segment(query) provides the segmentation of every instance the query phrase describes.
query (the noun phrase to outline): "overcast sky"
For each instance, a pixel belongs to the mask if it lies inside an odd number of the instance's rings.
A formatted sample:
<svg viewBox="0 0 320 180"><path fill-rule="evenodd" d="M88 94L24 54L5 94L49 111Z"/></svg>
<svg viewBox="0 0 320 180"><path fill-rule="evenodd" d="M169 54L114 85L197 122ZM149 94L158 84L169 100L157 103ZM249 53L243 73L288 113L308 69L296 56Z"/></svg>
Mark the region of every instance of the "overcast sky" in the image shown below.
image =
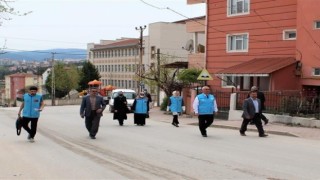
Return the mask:
<svg viewBox="0 0 320 180"><path fill-rule="evenodd" d="M33 11L28 16L9 16L13 19L9 21L4 21L0 27L0 43L1 48L5 43L5 39L7 49L24 50L36 50L56 48L81 48L85 49L87 43L92 42L98 43L100 39L114 39L122 37L139 37L139 32L134 28L138 26L160 21L169 22L185 19L182 15L189 17L195 17L205 15L205 4L195 5L187 5L186 0L143 0L156 7L153 7L144 3L140 0L16 0L16 2L9 4L20 12L24 12ZM173 12L173 11L183 14L181 15ZM172 11L166 9L168 6ZM146 30L144 34L149 34Z"/></svg>

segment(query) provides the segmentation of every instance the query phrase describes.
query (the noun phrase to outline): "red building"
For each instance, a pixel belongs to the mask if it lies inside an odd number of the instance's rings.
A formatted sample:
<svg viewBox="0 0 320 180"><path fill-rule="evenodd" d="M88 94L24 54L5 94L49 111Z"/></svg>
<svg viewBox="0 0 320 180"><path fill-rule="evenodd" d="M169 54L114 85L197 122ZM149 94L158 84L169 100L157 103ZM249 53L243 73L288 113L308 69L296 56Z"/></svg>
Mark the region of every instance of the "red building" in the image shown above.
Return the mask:
<svg viewBox="0 0 320 180"><path fill-rule="evenodd" d="M6 99L9 99L14 100L18 97L22 95L20 91L28 86L36 86L39 88L39 92L42 92L41 85L42 87L42 80L41 76L33 75L34 74L20 73L16 73L18 74L14 74L6 76L5 77L5 93Z"/></svg>
<svg viewBox="0 0 320 180"><path fill-rule="evenodd" d="M236 88L239 90L249 90L251 86L255 85L259 86L261 90L297 90L303 88L319 88L320 80L320 18L320 11L318 11L318 0L275 0L271 1L253 0L207 0L207 22L206 33L207 37L206 48L206 67L209 72L216 77L213 81L208 81L208 84L215 89L219 90L228 91L232 88ZM188 0L189 4L203 2L195 0Z"/></svg>

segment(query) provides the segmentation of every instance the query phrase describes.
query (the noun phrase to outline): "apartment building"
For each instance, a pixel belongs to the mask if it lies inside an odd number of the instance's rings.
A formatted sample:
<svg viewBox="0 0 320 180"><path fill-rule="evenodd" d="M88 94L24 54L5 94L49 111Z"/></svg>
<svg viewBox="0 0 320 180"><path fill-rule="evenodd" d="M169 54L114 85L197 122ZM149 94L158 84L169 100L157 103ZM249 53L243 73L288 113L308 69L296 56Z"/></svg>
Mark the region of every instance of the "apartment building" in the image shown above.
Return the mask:
<svg viewBox="0 0 320 180"><path fill-rule="evenodd" d="M255 85L259 86L261 90L290 90L313 89L320 91L319 85L320 79L319 59L320 55L319 46L320 32L319 27L320 11L317 10L318 0L276 0L272 1L250 0L209 0L205 1L201 0L187 0L188 4L207 3L206 50L205 58L206 60L206 67L211 75L214 76L214 80L207 83L215 89L223 91L230 91L231 89L244 90L249 90L251 86Z"/></svg>
<svg viewBox="0 0 320 180"><path fill-rule="evenodd" d="M20 91L21 90L27 87L32 86L36 86L39 88L38 90L41 94L42 90L42 77L37 75L24 73L18 73L14 74L5 76L5 99L11 100L15 101L17 97L22 97L22 95Z"/></svg>
<svg viewBox="0 0 320 180"><path fill-rule="evenodd" d="M87 48L88 52L88 60L94 64L100 73L101 77L102 86L111 85L115 86L119 88L137 89L139 83L136 75L138 69L139 63L139 39L124 38L116 40L101 40L99 44L89 43ZM145 64L145 62L142 63Z"/></svg>
<svg viewBox="0 0 320 180"><path fill-rule="evenodd" d="M89 61L93 63L97 68L101 76L102 86L111 85L115 86L118 88L125 88L137 90L140 85L138 76L137 76L140 58L139 51L139 38L122 38L115 40L101 40L99 44L89 43L87 47ZM186 31L186 21L178 21L176 22L158 22L149 24L147 29L149 34L143 37L143 48L142 61L143 71L148 71L149 67L157 64L157 51L159 48L161 59L167 64L179 62L188 62L187 57L190 51L185 49L186 43L194 36ZM157 92L155 87L150 87L146 84L142 84L144 88L147 88L150 93L155 96Z"/></svg>

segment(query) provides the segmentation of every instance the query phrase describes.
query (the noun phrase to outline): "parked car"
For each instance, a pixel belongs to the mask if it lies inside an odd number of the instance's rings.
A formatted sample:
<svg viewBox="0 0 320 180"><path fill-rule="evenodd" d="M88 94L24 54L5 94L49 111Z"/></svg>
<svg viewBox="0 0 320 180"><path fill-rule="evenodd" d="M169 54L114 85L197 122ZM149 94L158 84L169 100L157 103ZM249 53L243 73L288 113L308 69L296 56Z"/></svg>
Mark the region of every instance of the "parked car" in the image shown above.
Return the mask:
<svg viewBox="0 0 320 180"><path fill-rule="evenodd" d="M136 97L136 92L134 90L128 89L116 89L111 92L111 96L109 102L109 112L114 112L114 98L118 96L118 92L121 91L123 92L123 94L127 99L127 105L129 110L131 111L134 100Z"/></svg>

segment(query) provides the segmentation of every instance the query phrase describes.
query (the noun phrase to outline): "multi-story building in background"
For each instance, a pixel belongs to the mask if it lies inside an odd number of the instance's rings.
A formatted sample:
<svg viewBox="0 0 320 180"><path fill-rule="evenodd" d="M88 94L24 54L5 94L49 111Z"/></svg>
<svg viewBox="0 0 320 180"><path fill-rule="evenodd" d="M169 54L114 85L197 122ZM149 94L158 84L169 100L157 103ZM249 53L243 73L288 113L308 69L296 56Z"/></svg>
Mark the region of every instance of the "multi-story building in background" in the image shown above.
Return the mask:
<svg viewBox="0 0 320 180"><path fill-rule="evenodd" d="M320 13L317 9L319 1L315 0L277 0L271 1L249 0L209 0L207 3L207 30L206 67L211 75L218 76L212 81L207 82L215 89L229 92L231 88L236 88L239 90L249 90L251 86L255 85L259 86L261 90L299 90L307 88L313 88L320 92L320 65L319 61L320 53ZM191 0L187 2L198 3L203 1Z"/></svg>
<svg viewBox="0 0 320 180"><path fill-rule="evenodd" d="M99 44L89 43L87 47L88 55L88 60L96 66L101 76L102 85L112 85L118 88L125 88L137 90L140 85L138 76L137 76L140 58L139 53L139 38L123 38L116 40L101 40ZM186 43L193 38L192 34L186 31L186 21L178 21L173 23L163 22L151 23L148 27L149 35L143 37L143 45L142 64L144 71L148 71L149 68L157 63L157 51L159 48L161 58L166 64L177 62L187 62L189 51L185 49ZM155 87L144 86L154 97L157 92Z"/></svg>
<svg viewBox="0 0 320 180"><path fill-rule="evenodd" d="M42 77L37 75L30 74L24 73L16 73L18 74L14 74L5 76L5 98L6 100L15 101L17 97L21 97L22 96L21 91L23 89L30 86L36 86L39 88L38 92L41 93L42 91Z"/></svg>
<svg viewBox="0 0 320 180"><path fill-rule="evenodd" d="M117 88L121 88L136 89L139 84L136 75L139 63L139 39L123 38L122 39L105 41L106 40L101 40L100 44L94 44L92 43L88 44L88 60L94 64L98 70L101 76L100 80L103 86L110 85L116 86ZM145 64L144 60L142 64Z"/></svg>

